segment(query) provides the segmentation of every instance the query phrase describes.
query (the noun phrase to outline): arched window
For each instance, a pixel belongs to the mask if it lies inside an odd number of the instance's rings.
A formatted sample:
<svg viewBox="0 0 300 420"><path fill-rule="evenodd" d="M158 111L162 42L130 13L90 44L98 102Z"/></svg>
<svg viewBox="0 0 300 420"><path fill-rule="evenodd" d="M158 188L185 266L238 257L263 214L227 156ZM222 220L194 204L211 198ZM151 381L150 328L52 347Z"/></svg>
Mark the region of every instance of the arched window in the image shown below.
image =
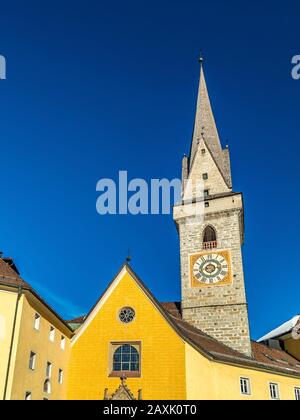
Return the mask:
<svg viewBox="0 0 300 420"><path fill-rule="evenodd" d="M217 238L215 229L211 226L207 226L204 231L203 234L203 249L212 249L217 247Z"/></svg>
<svg viewBox="0 0 300 420"><path fill-rule="evenodd" d="M51 384L49 379L47 379L44 383L44 392L48 394L52 393L51 392Z"/></svg>
<svg viewBox="0 0 300 420"><path fill-rule="evenodd" d="M123 345L118 347L115 351L113 355L113 372L139 372L139 355L138 350L134 347L128 344Z"/></svg>

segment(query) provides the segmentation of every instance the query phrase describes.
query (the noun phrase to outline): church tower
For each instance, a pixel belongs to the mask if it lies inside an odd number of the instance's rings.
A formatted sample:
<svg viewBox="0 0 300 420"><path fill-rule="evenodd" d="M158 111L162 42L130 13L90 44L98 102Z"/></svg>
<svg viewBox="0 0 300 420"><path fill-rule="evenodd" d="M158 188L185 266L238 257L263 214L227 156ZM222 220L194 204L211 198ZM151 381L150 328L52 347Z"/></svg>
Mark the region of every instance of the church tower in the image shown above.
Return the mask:
<svg viewBox="0 0 300 420"><path fill-rule="evenodd" d="M189 156L184 156L182 165L183 189L183 197L181 203L174 206L174 219L178 229L180 240L182 310L183 319L224 344L244 354L251 356L251 348L241 249L244 237L244 221L243 198L241 193L233 192L232 186L229 151L228 147L222 149L210 102L204 75L202 59L200 59L200 79L192 143ZM193 208L200 199L202 203L202 217L196 217ZM188 185L201 186L201 192L199 196L199 188L189 188L191 196L187 197L185 193Z"/></svg>

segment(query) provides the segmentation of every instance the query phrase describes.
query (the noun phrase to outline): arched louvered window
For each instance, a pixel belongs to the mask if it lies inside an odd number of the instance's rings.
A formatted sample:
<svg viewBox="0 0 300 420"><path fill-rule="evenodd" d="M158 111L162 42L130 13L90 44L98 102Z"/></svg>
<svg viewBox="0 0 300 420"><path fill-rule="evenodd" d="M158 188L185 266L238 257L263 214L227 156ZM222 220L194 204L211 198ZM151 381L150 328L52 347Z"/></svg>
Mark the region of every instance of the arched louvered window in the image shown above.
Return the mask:
<svg viewBox="0 0 300 420"><path fill-rule="evenodd" d="M215 229L211 226L207 226L204 231L203 234L203 249L212 249L217 247L217 238Z"/></svg>

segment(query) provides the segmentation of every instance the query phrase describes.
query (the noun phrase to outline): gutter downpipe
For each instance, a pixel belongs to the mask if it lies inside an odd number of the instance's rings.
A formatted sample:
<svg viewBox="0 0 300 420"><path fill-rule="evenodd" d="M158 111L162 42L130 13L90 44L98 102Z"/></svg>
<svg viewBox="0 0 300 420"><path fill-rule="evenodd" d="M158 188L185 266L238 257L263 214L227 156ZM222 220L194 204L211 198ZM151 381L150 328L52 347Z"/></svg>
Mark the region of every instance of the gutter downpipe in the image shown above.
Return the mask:
<svg viewBox="0 0 300 420"><path fill-rule="evenodd" d="M22 292L22 286L18 286L18 292L15 310L14 317L12 333L11 340L10 349L9 353L7 369L5 383L3 398L3 400L6 400L7 389L8 387L8 383L10 371L12 354L13 347L15 335L16 324L18 311L19 303Z"/></svg>

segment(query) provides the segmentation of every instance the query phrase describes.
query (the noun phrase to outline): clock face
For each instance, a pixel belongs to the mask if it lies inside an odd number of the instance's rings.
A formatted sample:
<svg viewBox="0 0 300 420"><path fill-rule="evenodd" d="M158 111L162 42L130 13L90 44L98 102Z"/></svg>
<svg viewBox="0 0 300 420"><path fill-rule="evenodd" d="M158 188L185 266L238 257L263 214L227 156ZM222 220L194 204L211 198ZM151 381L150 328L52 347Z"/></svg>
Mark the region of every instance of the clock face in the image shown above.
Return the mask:
<svg viewBox="0 0 300 420"><path fill-rule="evenodd" d="M207 286L220 285L229 283L231 279L230 258L229 251L217 251L213 252L196 254L191 257L191 268L192 286Z"/></svg>

